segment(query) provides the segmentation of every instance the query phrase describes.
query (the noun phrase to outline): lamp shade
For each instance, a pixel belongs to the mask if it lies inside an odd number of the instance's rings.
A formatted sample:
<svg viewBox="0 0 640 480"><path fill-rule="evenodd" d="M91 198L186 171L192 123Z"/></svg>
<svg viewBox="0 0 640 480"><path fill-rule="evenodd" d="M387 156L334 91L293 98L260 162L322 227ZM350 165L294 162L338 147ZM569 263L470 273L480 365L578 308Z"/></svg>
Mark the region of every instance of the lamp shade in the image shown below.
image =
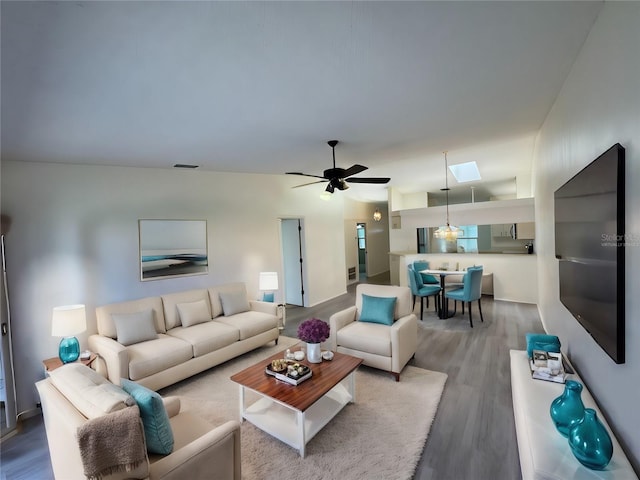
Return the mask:
<svg viewBox="0 0 640 480"><path fill-rule="evenodd" d="M85 305L74 305L54 307L52 318L52 336L63 337L59 345L59 351L58 355L63 363L75 362L78 358L80 353L80 347L79 342L75 335L86 330L86 318Z"/></svg>
<svg viewBox="0 0 640 480"><path fill-rule="evenodd" d="M54 307L52 319L52 336L60 337L73 336L86 330L86 320L85 305L74 305Z"/></svg>
<svg viewBox="0 0 640 480"><path fill-rule="evenodd" d="M278 290L278 276L277 272L260 272L259 277L259 290L264 291L273 291Z"/></svg>

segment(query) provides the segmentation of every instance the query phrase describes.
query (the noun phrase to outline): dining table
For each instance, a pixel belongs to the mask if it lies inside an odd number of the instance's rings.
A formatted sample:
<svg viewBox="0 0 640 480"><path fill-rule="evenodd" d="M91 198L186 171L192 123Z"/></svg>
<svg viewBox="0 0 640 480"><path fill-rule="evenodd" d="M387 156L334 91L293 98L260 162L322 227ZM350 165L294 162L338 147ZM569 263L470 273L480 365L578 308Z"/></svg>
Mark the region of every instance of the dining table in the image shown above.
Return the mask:
<svg viewBox="0 0 640 480"><path fill-rule="evenodd" d="M446 277L450 275L465 275L467 272L463 270L448 270L430 269L426 269L419 272L432 275L437 275L440 277L441 297L440 308L438 312L439 319L445 319L450 318L453 314L450 315L448 309L448 305L446 301L445 293Z"/></svg>

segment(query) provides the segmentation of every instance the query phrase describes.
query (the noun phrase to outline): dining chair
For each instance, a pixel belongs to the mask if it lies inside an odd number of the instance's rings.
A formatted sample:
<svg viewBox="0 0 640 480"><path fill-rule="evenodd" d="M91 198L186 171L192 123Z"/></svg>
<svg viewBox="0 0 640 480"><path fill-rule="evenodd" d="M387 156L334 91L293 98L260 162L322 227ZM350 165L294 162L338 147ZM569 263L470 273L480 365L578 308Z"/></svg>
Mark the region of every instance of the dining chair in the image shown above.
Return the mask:
<svg viewBox="0 0 640 480"><path fill-rule="evenodd" d="M434 307L437 313L439 306L439 295L441 291L441 287L438 285L426 285L422 282L422 278L419 272L414 269L413 265L408 265L407 270L410 289L413 296L413 308L415 308L415 303L416 297L420 297L421 304L420 305L420 319L423 320L424 300L427 297L427 309L428 307L428 296L435 296L435 303Z"/></svg>
<svg viewBox="0 0 640 480"><path fill-rule="evenodd" d="M413 267L415 271L419 273L422 279L422 283L429 285L432 284L440 284L440 281L433 275L426 273L421 272L428 269L429 269L430 265L428 261L421 260L417 260L413 262Z"/></svg>
<svg viewBox="0 0 640 480"><path fill-rule="evenodd" d="M481 266L477 266L475 267L469 267L463 278L463 286L459 288L451 290L445 292L446 302L450 298L454 300L454 313L455 315L456 302L461 300L463 307L463 315L464 313L464 302L468 303L469 318L470 326L473 327L471 302L477 300L482 323L484 321L481 306L481 298L483 267Z"/></svg>

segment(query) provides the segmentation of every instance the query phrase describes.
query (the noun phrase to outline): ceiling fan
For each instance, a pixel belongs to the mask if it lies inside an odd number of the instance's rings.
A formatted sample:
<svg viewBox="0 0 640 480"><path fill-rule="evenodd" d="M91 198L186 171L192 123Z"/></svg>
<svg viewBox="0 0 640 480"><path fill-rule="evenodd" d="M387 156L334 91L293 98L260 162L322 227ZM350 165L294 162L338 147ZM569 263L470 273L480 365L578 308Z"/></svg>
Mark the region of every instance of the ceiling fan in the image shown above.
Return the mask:
<svg viewBox="0 0 640 480"><path fill-rule="evenodd" d="M347 169L340 168L336 168L335 155L335 146L339 143L338 140L331 140L326 143L332 148L333 154L333 168L325 169L322 176L297 172L286 172L286 174L320 178L320 180L295 186L295 188L318 183L328 182L325 192L333 193L336 189L341 190L345 190L349 188L347 183L387 184L391 178L381 177L352 177L368 169L368 167L362 165L356 164Z"/></svg>

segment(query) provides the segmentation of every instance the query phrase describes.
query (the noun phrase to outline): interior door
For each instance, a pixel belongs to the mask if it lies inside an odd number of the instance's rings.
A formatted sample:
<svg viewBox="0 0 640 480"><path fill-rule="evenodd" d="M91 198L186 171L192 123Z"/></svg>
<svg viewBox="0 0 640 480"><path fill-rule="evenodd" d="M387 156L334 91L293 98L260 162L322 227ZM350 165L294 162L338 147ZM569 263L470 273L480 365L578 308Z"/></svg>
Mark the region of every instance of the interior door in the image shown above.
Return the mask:
<svg viewBox="0 0 640 480"><path fill-rule="evenodd" d="M366 223L357 223L357 227L356 229L357 233L358 253L359 279L361 280L367 278L367 257L366 234Z"/></svg>
<svg viewBox="0 0 640 480"><path fill-rule="evenodd" d="M304 259L304 247L303 220L299 218L293 219L281 219L281 232L283 267L284 276L283 283L285 304L301 306L305 306L305 299L304 282L306 266Z"/></svg>

